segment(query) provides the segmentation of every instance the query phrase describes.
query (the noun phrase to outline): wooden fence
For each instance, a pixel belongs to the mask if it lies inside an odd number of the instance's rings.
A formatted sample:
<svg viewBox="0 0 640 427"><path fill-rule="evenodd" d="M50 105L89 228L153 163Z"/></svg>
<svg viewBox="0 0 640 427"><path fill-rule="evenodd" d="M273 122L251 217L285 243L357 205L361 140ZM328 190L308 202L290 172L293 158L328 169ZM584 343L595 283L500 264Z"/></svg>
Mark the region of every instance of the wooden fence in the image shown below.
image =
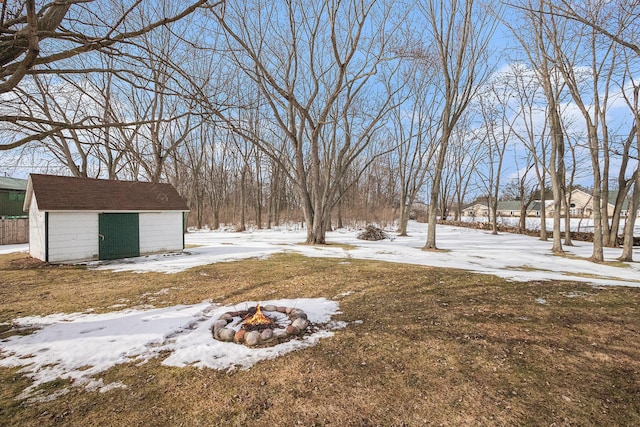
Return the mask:
<svg viewBox="0 0 640 427"><path fill-rule="evenodd" d="M0 245L4 245L26 243L29 241L29 222L28 218L20 218L16 219L0 219Z"/></svg>

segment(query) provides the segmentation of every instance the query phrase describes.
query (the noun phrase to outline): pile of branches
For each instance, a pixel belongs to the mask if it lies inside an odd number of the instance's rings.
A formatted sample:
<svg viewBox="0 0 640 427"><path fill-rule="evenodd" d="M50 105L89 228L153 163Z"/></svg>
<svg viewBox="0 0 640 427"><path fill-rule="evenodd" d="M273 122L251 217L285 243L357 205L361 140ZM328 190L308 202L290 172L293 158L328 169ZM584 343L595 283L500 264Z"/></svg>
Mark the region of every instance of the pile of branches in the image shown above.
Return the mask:
<svg viewBox="0 0 640 427"><path fill-rule="evenodd" d="M377 241L385 239L389 237L382 229L377 227L373 225L368 225L363 232L360 233L357 237L358 239L363 240L373 241Z"/></svg>

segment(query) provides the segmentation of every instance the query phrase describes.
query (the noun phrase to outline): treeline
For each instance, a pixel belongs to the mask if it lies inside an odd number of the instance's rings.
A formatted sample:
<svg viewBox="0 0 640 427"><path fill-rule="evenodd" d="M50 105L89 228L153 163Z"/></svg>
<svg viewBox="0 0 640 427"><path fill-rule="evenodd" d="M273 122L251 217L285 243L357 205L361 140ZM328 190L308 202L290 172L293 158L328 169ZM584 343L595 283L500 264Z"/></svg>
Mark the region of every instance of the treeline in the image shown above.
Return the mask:
<svg viewBox="0 0 640 427"><path fill-rule="evenodd" d="M243 151L234 145L218 147L217 154L212 150L201 153L203 157L194 163L183 162L181 156L171 160L167 176L187 201L191 209L187 220L191 227L218 229L221 225L240 231L250 228L270 228L274 226L297 224L304 228L304 216L295 183L282 169L277 162L270 160L264 153L249 146L245 146L249 153ZM327 228L360 227L369 223L392 225L397 221L399 209L399 192L397 174L388 167L391 159L389 155L377 158L367 169L343 194L333 211Z"/></svg>

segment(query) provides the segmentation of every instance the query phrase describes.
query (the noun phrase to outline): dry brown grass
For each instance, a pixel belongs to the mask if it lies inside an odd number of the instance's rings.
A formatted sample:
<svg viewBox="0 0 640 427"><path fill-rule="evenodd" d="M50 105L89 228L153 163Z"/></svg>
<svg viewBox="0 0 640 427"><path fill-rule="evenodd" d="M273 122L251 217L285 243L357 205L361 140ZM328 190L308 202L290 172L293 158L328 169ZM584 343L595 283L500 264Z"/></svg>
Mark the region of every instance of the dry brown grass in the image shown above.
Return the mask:
<svg viewBox="0 0 640 427"><path fill-rule="evenodd" d="M640 290L631 288L595 288L570 282L512 283L499 278L460 271L367 261L307 258L297 255L279 255L266 260L252 260L199 267L176 275L121 273L87 270L80 267L54 267L31 262L25 255L0 256L0 323L18 316L87 310L110 311L115 304L168 306L179 303L196 303L208 298L221 303L280 298L323 297L339 300L347 327L313 347L260 363L246 371L223 372L207 369L164 367L158 359L141 366L122 365L105 372L105 383L121 381L128 387L101 394L77 388L51 402L27 404L14 399L30 382L12 369L0 369L0 425L137 426L244 426L257 421L262 425L288 426L547 425L640 425ZM67 384L61 380L47 385L47 392L55 392ZM156 295L160 289L170 289L166 294Z"/></svg>

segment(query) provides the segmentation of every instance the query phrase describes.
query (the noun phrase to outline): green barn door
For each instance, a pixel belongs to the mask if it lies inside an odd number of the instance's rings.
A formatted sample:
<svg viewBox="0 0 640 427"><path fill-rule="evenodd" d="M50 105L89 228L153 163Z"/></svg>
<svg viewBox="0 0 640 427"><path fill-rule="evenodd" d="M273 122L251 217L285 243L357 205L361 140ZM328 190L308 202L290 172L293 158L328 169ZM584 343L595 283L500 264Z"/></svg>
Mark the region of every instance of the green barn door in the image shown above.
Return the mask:
<svg viewBox="0 0 640 427"><path fill-rule="evenodd" d="M99 214L99 260L107 260L139 256L139 217L137 213L117 213L115 214Z"/></svg>

